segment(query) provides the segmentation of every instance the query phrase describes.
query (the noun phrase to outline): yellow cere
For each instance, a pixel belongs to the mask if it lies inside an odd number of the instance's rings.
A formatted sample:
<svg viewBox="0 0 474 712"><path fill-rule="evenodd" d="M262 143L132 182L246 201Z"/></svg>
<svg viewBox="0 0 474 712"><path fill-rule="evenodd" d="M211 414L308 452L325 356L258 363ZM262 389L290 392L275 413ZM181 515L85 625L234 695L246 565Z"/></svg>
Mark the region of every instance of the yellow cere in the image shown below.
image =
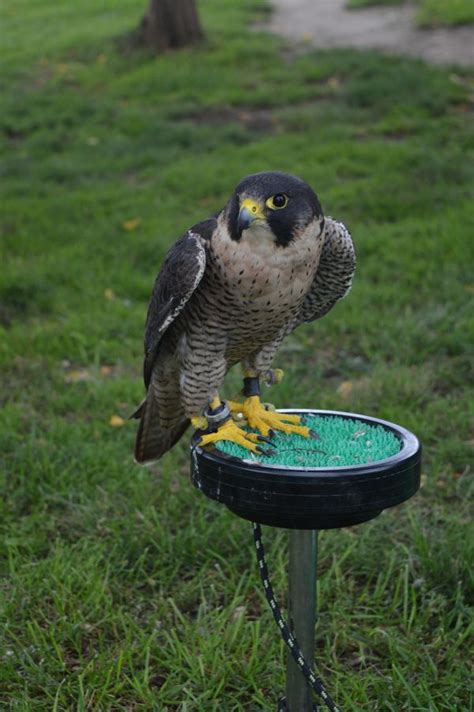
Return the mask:
<svg viewBox="0 0 474 712"><path fill-rule="evenodd" d="M255 201L247 198L242 201L241 205L241 209L247 209L250 213L256 217L264 218L263 210L263 206Z"/></svg>

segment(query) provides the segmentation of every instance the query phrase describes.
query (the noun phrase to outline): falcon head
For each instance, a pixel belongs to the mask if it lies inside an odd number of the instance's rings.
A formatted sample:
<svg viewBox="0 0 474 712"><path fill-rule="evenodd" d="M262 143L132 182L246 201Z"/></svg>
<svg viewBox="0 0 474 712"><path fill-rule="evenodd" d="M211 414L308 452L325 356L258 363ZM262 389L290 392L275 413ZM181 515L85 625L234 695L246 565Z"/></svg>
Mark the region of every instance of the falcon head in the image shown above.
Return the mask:
<svg viewBox="0 0 474 712"><path fill-rule="evenodd" d="M279 247L285 247L298 238L310 225L314 224L316 236L319 236L324 226L324 216L317 196L309 185L297 177L279 172L263 172L247 176L237 186L224 211L229 234L233 240L238 241L245 235L270 239Z"/></svg>

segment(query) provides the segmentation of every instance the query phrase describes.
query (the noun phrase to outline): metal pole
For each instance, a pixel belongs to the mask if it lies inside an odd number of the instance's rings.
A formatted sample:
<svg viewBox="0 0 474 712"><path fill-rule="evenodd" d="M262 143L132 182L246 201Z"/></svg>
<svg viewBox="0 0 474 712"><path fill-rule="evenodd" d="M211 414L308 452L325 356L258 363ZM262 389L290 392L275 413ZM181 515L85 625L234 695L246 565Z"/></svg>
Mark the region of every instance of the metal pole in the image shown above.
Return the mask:
<svg viewBox="0 0 474 712"><path fill-rule="evenodd" d="M289 618L292 631L299 643L302 652L309 665L313 667L315 638L317 561L317 530L290 530L289 551ZM313 696L310 688L289 652L287 662L286 698L289 712L313 712Z"/></svg>

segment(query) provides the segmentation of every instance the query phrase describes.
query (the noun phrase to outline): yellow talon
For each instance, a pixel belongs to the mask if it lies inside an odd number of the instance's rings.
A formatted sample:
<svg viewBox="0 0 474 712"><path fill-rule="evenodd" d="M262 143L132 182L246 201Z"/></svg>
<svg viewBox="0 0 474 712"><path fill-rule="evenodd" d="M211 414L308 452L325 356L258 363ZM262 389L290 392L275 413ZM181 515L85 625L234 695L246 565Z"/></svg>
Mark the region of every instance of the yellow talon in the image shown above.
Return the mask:
<svg viewBox="0 0 474 712"><path fill-rule="evenodd" d="M284 376L284 372L281 368L272 369L268 370L265 374L265 381L268 386L279 384L282 382Z"/></svg>
<svg viewBox="0 0 474 712"><path fill-rule="evenodd" d="M231 400L227 400L227 404L232 414L237 414L242 411L243 405L243 403L236 401Z"/></svg>
<svg viewBox="0 0 474 712"><path fill-rule="evenodd" d="M301 426L301 417L294 414L288 414L267 410L261 402L259 396L250 396L245 400L243 404L239 404L240 409L251 428L259 430L265 437L269 436L275 430L296 434L305 437L314 437L315 435L311 429L305 426Z"/></svg>
<svg viewBox="0 0 474 712"><path fill-rule="evenodd" d="M256 444L259 440L259 436L255 434L247 433L237 426L233 420L229 419L220 425L216 432L205 434L201 436L198 445L201 447L222 440L227 440L243 447L253 452L262 452L262 448Z"/></svg>
<svg viewBox="0 0 474 712"><path fill-rule="evenodd" d="M191 422L192 426L196 429L202 430L206 429L208 425L207 418L204 416L196 416L191 418Z"/></svg>
<svg viewBox="0 0 474 712"><path fill-rule="evenodd" d="M279 368L275 368L277 369L273 369L273 374L275 381L276 385L282 382L284 375L284 371Z"/></svg>

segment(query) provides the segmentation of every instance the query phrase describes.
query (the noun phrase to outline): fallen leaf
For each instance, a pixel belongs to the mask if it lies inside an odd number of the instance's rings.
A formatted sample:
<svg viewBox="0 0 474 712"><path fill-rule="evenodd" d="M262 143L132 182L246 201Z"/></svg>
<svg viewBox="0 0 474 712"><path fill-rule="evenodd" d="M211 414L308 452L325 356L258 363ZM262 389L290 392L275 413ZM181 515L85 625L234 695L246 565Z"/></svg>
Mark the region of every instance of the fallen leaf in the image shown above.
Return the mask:
<svg viewBox="0 0 474 712"><path fill-rule="evenodd" d="M102 365L100 368L100 374L104 376L107 376L111 374L113 369L112 370L112 366L106 365Z"/></svg>
<svg viewBox="0 0 474 712"><path fill-rule="evenodd" d="M327 81L327 84L330 88L335 89L339 88L341 84L341 82L339 78L335 76L332 76L334 77L330 77Z"/></svg>
<svg viewBox="0 0 474 712"><path fill-rule="evenodd" d="M110 425L114 427L120 427L124 425L125 424L125 420L119 416L117 415L112 415L109 421L109 425Z"/></svg>
<svg viewBox="0 0 474 712"><path fill-rule="evenodd" d="M237 606L234 610L231 617L234 622L246 614L246 606Z"/></svg>
<svg viewBox="0 0 474 712"><path fill-rule="evenodd" d="M353 390L353 385L352 381L348 380L346 381L340 382L342 383L338 386L337 391L338 395L345 399L348 398L351 394Z"/></svg>
<svg viewBox="0 0 474 712"><path fill-rule="evenodd" d="M86 139L86 143L91 146L94 146L98 144L99 143L99 139L97 137L91 136Z"/></svg>
<svg viewBox="0 0 474 712"><path fill-rule="evenodd" d="M98 55L96 59L97 63L103 65L107 63L107 56L104 54L102 53Z"/></svg>
<svg viewBox="0 0 474 712"><path fill-rule="evenodd" d="M75 369L77 370L72 370L68 372L65 376L65 382L70 383L89 381L93 378L90 373L87 369Z"/></svg>
<svg viewBox="0 0 474 712"><path fill-rule="evenodd" d="M113 301L115 298L115 294L112 289L108 288L104 290L104 296L106 300Z"/></svg>
<svg viewBox="0 0 474 712"><path fill-rule="evenodd" d="M132 231L136 229L141 222L141 218L137 217L129 220L124 221L122 224L123 229L127 231Z"/></svg>

